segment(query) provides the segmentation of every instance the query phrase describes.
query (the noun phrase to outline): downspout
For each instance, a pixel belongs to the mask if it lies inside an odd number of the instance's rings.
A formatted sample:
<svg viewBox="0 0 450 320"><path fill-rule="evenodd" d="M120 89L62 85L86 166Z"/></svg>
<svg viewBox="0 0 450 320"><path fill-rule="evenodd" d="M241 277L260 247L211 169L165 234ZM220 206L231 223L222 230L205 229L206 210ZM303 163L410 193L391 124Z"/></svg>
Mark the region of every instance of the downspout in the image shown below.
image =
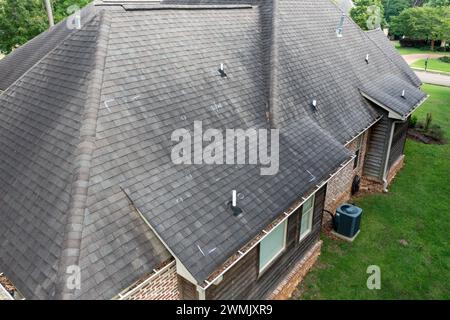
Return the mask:
<svg viewBox="0 0 450 320"><path fill-rule="evenodd" d="M205 299L206 301L206 288L201 287L203 286L198 285L197 284L196 289L198 293L198 300L204 301Z"/></svg>
<svg viewBox="0 0 450 320"><path fill-rule="evenodd" d="M388 191L388 183L387 178L388 170L389 160L391 149L392 143L395 127L396 124L404 121L393 121L392 124L389 140L388 149L386 155L385 164L383 174L383 192L387 193Z"/></svg>

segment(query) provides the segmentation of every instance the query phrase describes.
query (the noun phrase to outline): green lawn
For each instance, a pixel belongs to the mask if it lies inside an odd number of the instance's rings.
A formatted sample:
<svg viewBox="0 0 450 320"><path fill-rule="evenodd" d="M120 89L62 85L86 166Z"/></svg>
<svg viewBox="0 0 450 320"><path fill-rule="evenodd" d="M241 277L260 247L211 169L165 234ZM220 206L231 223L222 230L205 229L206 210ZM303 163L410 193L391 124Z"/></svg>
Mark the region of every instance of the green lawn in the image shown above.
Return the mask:
<svg viewBox="0 0 450 320"><path fill-rule="evenodd" d="M424 145L408 139L406 149L406 164L395 180L388 194L375 194L356 199L356 203L364 209L360 236L352 244L336 240L323 236L324 244L318 263L307 276L300 288L300 299L450 299L450 249L449 238L450 186L449 182L450 172L450 145ZM435 123L439 123L450 139L450 88L428 85L424 85L423 89L431 95L427 101L415 114L422 120L428 112L432 112ZM370 290L365 286L368 276L366 272L368 265L378 265L381 269L381 290ZM399 240L406 240L408 244L404 247Z"/></svg>
<svg viewBox="0 0 450 320"><path fill-rule="evenodd" d="M428 66L427 70L434 71L442 72L446 73L450 73L450 63L443 62L438 59L429 59ZM421 59L412 63L411 66L415 68L424 69L425 67L425 63L426 59Z"/></svg>
<svg viewBox="0 0 450 320"><path fill-rule="evenodd" d="M415 48L402 48L399 43L398 41L391 41L397 50L401 55L416 54L428 54L435 53L445 55L450 55L450 52L447 52L433 51L429 49Z"/></svg>

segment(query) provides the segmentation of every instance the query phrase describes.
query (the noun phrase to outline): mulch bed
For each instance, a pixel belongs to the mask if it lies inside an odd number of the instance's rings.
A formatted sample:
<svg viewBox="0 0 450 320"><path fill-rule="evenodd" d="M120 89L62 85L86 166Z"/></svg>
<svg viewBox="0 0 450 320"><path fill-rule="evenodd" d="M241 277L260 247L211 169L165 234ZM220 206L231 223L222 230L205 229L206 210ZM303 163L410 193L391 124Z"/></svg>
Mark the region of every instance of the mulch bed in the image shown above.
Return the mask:
<svg viewBox="0 0 450 320"><path fill-rule="evenodd" d="M412 128L408 129L408 138L409 138L418 142L420 142L426 144L433 144L442 145L447 143L444 141L437 140L431 137L427 136L420 132L414 129L410 129Z"/></svg>

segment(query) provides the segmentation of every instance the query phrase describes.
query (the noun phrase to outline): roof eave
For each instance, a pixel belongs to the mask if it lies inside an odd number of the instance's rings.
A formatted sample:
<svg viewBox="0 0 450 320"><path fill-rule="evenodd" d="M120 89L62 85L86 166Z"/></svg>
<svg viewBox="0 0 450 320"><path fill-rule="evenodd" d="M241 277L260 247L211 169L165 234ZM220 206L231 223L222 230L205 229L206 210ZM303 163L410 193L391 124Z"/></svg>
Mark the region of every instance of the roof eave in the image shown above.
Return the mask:
<svg viewBox="0 0 450 320"><path fill-rule="evenodd" d="M367 94L361 90L360 91L362 96L374 103L378 106L382 108L388 112L388 117L392 119L401 120L405 120L406 118L405 116L398 113L376 99Z"/></svg>

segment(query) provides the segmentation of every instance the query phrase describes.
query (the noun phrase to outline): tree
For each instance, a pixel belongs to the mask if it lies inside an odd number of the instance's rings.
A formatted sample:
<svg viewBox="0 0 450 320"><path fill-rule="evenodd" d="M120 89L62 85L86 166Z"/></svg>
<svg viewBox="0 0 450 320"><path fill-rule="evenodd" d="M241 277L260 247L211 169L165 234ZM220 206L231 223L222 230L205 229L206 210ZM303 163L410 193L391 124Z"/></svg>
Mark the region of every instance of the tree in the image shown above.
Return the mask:
<svg viewBox="0 0 450 320"><path fill-rule="evenodd" d="M73 6L75 6L79 8L82 8L92 1L93 0L52 0L54 11L55 21L56 23L63 20L69 15L73 13L72 8L73 10Z"/></svg>
<svg viewBox="0 0 450 320"><path fill-rule="evenodd" d="M355 7L350 10L350 15L355 22L364 30L368 30L377 28L385 26L384 14L384 10L382 0L354 0Z"/></svg>
<svg viewBox="0 0 450 320"><path fill-rule="evenodd" d="M385 12L385 16L384 14L385 19L388 23L390 22L392 17L394 16L398 16L402 11L410 7L411 7L411 0L383 0L382 2Z"/></svg>
<svg viewBox="0 0 450 320"><path fill-rule="evenodd" d="M391 32L397 35L407 37L412 39L427 40L431 41L431 49L434 50L434 44L435 40L440 40L444 41L450 37L449 32L450 27L449 16L449 7L437 7L437 8L425 6L423 7L417 7L406 9L398 16L393 18L391 24Z"/></svg>
<svg viewBox="0 0 450 320"><path fill-rule="evenodd" d="M437 7L443 7L450 6L450 0L428 0L425 4L426 6Z"/></svg>
<svg viewBox="0 0 450 320"><path fill-rule="evenodd" d="M48 28L48 20L44 2L41 0L0 0L0 52L7 54L19 46L25 43L44 31ZM92 0L52 0L52 6L54 10L54 15L56 23L62 20L73 12L66 10L72 5L76 5L81 8Z"/></svg>
<svg viewBox="0 0 450 320"><path fill-rule="evenodd" d="M43 4L40 0L5 0L1 3L0 14L0 51L4 53L10 53L16 46L24 43L38 34L44 31L47 27L47 17L45 13L45 8Z"/></svg>

